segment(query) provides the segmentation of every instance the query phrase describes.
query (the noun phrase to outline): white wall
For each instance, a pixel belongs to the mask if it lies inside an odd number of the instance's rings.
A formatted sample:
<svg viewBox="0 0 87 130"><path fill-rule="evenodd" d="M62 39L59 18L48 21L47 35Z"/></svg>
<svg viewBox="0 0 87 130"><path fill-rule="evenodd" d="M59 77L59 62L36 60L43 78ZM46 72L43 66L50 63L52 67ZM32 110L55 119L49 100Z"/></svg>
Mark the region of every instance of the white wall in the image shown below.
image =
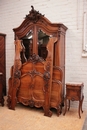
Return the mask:
<svg viewBox="0 0 87 130"><path fill-rule="evenodd" d="M66 82L73 81L77 81L84 82L84 95L85 97L83 107L86 108L87 108L87 58L83 58L82 56L83 50L82 51L83 45L83 22L84 6L85 4L85 10L87 7L87 0L0 0L0 31L1 33L5 33L7 35L6 38L6 71L7 87L8 85L8 79L10 76L10 68L13 64L14 60L14 34L12 29L19 26L24 19L24 17L28 14L31 9L31 5L33 5L35 9L36 10L43 14L52 22L56 23L60 22L64 24L68 27L68 29L66 33L66 57L65 55L66 61L66 71L65 69L66 74L65 78Z"/></svg>

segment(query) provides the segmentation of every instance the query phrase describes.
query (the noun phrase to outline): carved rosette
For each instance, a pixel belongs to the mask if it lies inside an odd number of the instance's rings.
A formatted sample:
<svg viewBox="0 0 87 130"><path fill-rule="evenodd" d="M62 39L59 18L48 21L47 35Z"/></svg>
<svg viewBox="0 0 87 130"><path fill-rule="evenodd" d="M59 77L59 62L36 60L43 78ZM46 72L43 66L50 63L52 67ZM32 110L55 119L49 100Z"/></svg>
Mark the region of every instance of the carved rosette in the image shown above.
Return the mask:
<svg viewBox="0 0 87 130"><path fill-rule="evenodd" d="M19 70L15 71L14 76L14 78L20 78L21 74L21 72L22 71Z"/></svg>
<svg viewBox="0 0 87 130"><path fill-rule="evenodd" d="M45 72L43 76L44 79L47 83L49 81L50 77L50 72L46 71Z"/></svg>

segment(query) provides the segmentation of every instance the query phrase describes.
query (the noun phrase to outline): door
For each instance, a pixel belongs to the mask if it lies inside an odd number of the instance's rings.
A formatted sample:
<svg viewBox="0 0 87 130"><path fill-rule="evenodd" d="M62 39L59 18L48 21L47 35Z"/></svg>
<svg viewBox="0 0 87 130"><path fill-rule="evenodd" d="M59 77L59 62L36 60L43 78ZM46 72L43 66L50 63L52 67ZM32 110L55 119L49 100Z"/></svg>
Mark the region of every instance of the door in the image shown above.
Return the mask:
<svg viewBox="0 0 87 130"><path fill-rule="evenodd" d="M2 81L3 85L3 90L5 96L6 94L6 73L5 60L5 39L6 35L4 34L0 34L0 72L4 73L3 74L2 80L4 81Z"/></svg>

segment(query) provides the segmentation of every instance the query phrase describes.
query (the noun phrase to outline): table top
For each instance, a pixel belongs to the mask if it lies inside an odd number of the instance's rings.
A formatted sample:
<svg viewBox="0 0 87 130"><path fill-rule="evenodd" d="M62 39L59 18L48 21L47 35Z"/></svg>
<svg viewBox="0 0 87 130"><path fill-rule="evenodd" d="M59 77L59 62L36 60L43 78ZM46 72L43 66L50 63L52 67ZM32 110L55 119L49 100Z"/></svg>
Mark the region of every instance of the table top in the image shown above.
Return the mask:
<svg viewBox="0 0 87 130"><path fill-rule="evenodd" d="M82 82L67 82L66 85L77 86L84 86L84 83Z"/></svg>

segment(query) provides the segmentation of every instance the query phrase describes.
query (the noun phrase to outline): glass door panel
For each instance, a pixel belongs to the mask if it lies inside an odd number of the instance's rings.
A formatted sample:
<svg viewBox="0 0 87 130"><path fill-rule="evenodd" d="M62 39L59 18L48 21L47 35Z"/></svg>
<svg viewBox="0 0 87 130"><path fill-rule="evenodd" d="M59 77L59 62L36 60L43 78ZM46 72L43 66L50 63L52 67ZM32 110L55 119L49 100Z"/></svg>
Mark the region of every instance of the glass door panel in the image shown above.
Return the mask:
<svg viewBox="0 0 87 130"><path fill-rule="evenodd" d="M38 43L37 41L38 47L38 55L41 57L45 60L46 60L48 52L46 46L47 48L47 45L49 41L49 35L46 34L46 33L39 29L38 32Z"/></svg>
<svg viewBox="0 0 87 130"><path fill-rule="evenodd" d="M31 29L27 34L27 35L22 38L22 43L24 47L24 51L26 59L28 60L29 58L33 53L33 31Z"/></svg>

